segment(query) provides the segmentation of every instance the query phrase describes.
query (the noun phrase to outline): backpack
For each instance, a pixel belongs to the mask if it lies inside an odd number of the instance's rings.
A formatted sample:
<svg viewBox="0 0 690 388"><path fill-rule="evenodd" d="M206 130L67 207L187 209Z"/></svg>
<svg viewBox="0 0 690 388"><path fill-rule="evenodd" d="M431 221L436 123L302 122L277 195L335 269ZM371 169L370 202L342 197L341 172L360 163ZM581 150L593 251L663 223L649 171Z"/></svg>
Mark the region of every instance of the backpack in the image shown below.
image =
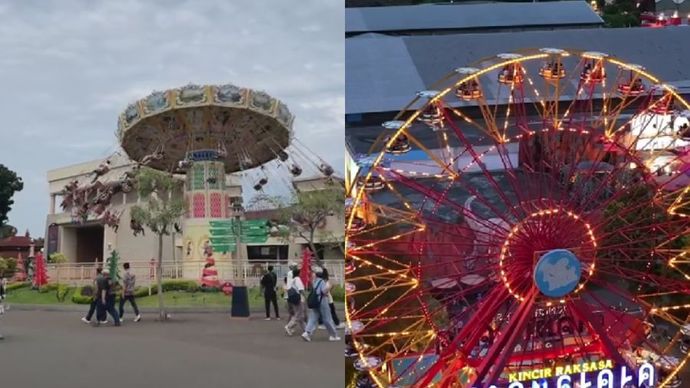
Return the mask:
<svg viewBox="0 0 690 388"><path fill-rule="evenodd" d="M289 304L294 305L299 305L301 302L301 298L299 292L294 288L289 288L287 294L287 300Z"/></svg>
<svg viewBox="0 0 690 388"><path fill-rule="evenodd" d="M317 292L322 281L323 280L319 280L313 288L307 298L307 306L311 309L316 309L320 308L321 302L323 295Z"/></svg>

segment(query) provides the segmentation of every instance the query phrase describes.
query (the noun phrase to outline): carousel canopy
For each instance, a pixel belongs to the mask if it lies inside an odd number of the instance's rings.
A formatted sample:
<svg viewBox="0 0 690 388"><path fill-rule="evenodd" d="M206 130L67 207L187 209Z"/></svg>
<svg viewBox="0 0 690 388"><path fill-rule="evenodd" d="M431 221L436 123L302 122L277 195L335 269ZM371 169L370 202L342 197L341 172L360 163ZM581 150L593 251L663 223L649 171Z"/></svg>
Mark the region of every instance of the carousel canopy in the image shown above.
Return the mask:
<svg viewBox="0 0 690 388"><path fill-rule="evenodd" d="M120 116L118 124L118 140L131 159L141 161L148 156L158 153L163 154L149 163L149 167L169 171L173 170L179 161L186 160L193 151L199 154L204 152L225 163L226 171L231 172L253 168L276 158L278 153L289 146L292 135L293 116L285 104L263 92L228 84L224 85L192 85L160 92L154 92L147 97L131 104Z"/></svg>

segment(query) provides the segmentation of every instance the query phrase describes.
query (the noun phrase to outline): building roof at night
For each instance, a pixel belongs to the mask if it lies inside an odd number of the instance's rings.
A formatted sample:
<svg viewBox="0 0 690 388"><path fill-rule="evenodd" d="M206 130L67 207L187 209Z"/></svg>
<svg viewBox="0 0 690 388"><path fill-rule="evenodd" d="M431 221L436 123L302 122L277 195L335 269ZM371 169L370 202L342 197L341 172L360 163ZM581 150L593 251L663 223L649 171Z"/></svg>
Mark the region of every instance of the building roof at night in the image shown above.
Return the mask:
<svg viewBox="0 0 690 388"><path fill-rule="evenodd" d="M346 39L346 114L356 114L380 112L397 112L408 104L418 91L426 89L432 84L454 69L503 52L509 52L518 48L532 48L549 47L591 50L609 53L627 62L640 64L665 81L681 88L690 87L690 67L686 65L690 54L690 27L668 27L663 29L640 28L618 29L586 29L480 34L460 34L417 36L387 36L376 34L368 34Z"/></svg>
<svg viewBox="0 0 690 388"><path fill-rule="evenodd" d="M386 33L417 33L447 31L479 31L534 28L552 28L574 26L603 26L603 22L586 1L572 1L519 3L496 3L421 5L353 8L346 8L346 35L358 34L371 32Z"/></svg>

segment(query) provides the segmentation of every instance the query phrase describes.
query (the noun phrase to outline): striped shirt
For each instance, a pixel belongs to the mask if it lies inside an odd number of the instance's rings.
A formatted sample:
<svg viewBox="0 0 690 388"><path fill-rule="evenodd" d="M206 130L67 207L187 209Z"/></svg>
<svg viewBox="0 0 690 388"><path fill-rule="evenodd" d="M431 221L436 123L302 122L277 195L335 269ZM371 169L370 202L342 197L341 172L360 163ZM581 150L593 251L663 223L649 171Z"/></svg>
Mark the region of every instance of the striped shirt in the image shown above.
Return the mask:
<svg viewBox="0 0 690 388"><path fill-rule="evenodd" d="M134 294L135 284L136 278L135 280L135 275L129 272L125 272L123 279L124 289L124 294L127 295L132 295Z"/></svg>

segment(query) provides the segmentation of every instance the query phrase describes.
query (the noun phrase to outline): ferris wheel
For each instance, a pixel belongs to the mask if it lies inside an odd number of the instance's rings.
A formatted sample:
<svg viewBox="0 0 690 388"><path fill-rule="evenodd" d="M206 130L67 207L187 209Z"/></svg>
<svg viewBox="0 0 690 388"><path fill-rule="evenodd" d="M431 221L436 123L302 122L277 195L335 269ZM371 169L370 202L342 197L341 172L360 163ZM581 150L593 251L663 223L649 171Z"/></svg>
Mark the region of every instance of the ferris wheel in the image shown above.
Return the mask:
<svg viewBox="0 0 690 388"><path fill-rule="evenodd" d="M605 53L547 48L500 54L454 70L418 96L394 118L385 123L356 180L355 194L347 207L347 289L348 351L359 374L358 385L409 387L473 387L506 386L516 373L559 365L608 360L632 370L643 361L655 361L662 386L680 386L678 373L689 357L685 354L690 302L690 271L685 238L690 226L690 205L689 105L678 93L639 65L629 64Z"/></svg>

